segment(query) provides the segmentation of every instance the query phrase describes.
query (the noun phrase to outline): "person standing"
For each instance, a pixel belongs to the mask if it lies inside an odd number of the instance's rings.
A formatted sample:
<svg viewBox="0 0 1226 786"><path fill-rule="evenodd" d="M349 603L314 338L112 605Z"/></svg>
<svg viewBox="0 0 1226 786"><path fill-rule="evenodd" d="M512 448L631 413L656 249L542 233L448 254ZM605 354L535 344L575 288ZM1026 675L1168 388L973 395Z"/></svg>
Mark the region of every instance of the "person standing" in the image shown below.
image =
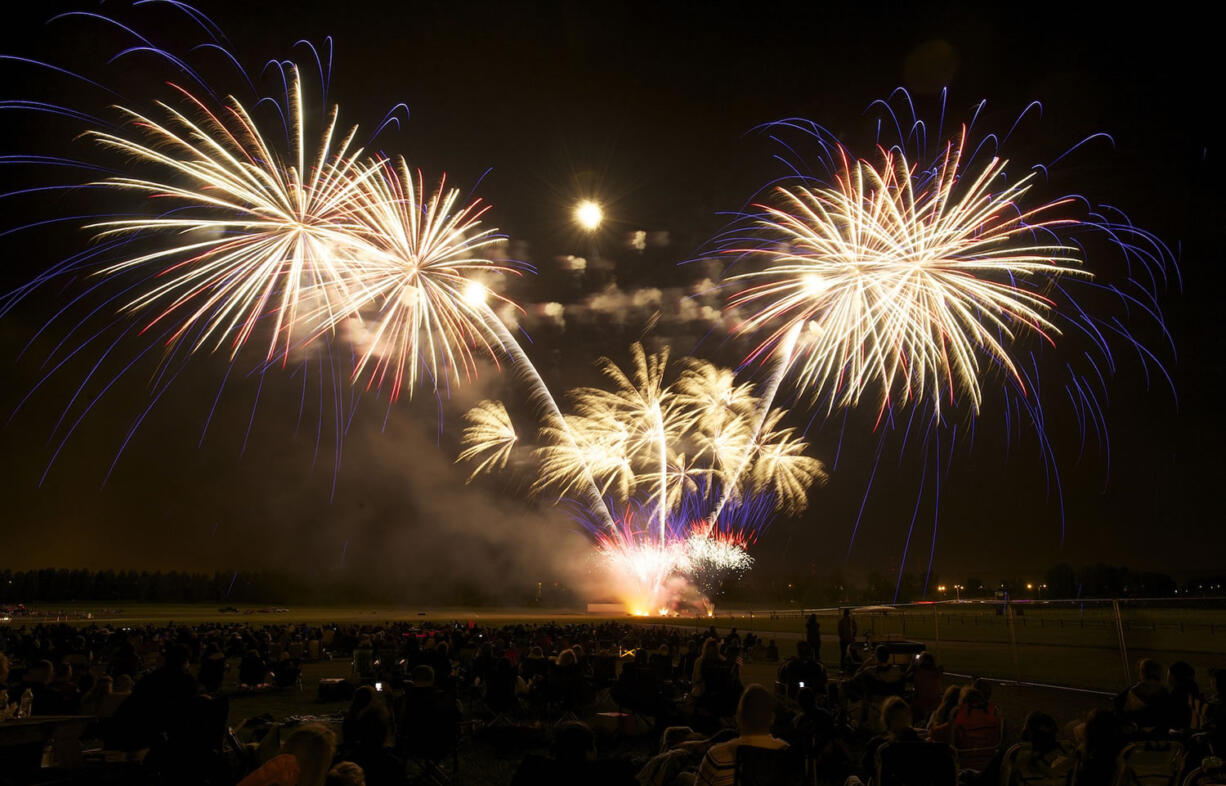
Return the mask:
<svg viewBox="0 0 1226 786"><path fill-rule="evenodd" d="M806 622L806 640L812 651L814 659L821 662L820 651L821 644L820 631L820 626L816 614L810 614Z"/></svg>
<svg viewBox="0 0 1226 786"><path fill-rule="evenodd" d="M850 608L843 608L843 614L838 623L838 630L840 661L845 663L848 657L848 649L856 639L857 627L856 621L852 618Z"/></svg>

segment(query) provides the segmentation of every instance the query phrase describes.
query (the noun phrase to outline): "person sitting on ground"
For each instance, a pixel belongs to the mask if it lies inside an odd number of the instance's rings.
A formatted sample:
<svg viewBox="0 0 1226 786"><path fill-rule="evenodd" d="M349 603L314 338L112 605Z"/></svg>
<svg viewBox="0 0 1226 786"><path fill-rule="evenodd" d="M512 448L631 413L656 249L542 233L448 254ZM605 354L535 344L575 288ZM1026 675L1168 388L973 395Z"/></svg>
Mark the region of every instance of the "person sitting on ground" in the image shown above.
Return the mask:
<svg viewBox="0 0 1226 786"><path fill-rule="evenodd" d="M881 713L881 724L884 731L868 742L862 762L862 768L865 774L876 779L880 770L881 752L887 745L897 742L916 742L921 740L912 726L912 717L910 707L902 697L892 695L883 703Z"/></svg>
<svg viewBox="0 0 1226 786"><path fill-rule="evenodd" d="M1204 723L1205 703L1195 679L1195 669L1185 661L1177 661L1168 668L1168 684L1170 693L1168 719L1169 728L1182 731L1199 729Z"/></svg>
<svg viewBox="0 0 1226 786"><path fill-rule="evenodd" d="M693 782L699 786L732 786L736 777L737 749L743 746L779 751L788 748L788 743L771 735L770 730L775 714L776 699L762 686L755 683L746 687L740 698L736 712L736 719L739 737L711 746L704 757Z"/></svg>
<svg viewBox="0 0 1226 786"><path fill-rule="evenodd" d="M390 714L385 704L378 698L364 709L350 726L350 734L345 738L341 753L341 757L360 766L368 786L400 786L404 780L404 764L393 752L390 747L392 740L392 723Z"/></svg>
<svg viewBox="0 0 1226 786"><path fill-rule="evenodd" d="M54 665L52 679L48 687L58 695L61 709L57 714L67 714L74 715L80 712L81 691L73 680L73 670L69 663L62 660Z"/></svg>
<svg viewBox="0 0 1226 786"><path fill-rule="evenodd" d="M195 677L188 671L188 651L180 645L170 645L165 650L162 665L136 683L129 698L121 704L116 714L118 724L128 734L131 748L147 747L158 742L174 745L186 741L180 738L186 733L190 704L199 691Z"/></svg>
<svg viewBox="0 0 1226 786"><path fill-rule="evenodd" d="M1000 751L981 773L978 783L993 784L1001 783L1010 786L1026 783L1050 783L1065 782L1076 767L1076 754L1059 740L1059 726L1053 717L1043 712L1035 711L1026 716L1021 734L1021 742L1006 770L1004 764L1008 751Z"/></svg>
<svg viewBox="0 0 1226 786"><path fill-rule="evenodd" d="M1162 668L1159 663L1146 657L1138 663L1139 681L1115 698L1115 708L1124 724L1133 727L1141 734L1165 731L1169 722L1170 692L1162 682Z"/></svg>
<svg viewBox="0 0 1226 786"><path fill-rule="evenodd" d="M1124 737L1119 718L1115 712L1105 709L1094 709L1087 714L1085 722L1075 727L1078 738L1078 753L1077 786L1112 786L1115 782L1116 760L1124 745Z"/></svg>
<svg viewBox="0 0 1226 786"><path fill-rule="evenodd" d="M632 770L625 762L618 760L598 760L594 734L586 724L579 722L567 722L558 726L554 738L552 759L531 753L523 759L511 782L512 786L573 786L577 784L593 784L597 786L637 786Z"/></svg>
<svg viewBox="0 0 1226 786"><path fill-rule="evenodd" d="M273 757L241 781L237 786L325 786L336 747L335 735L326 727L320 724L306 724L299 727L288 736L281 747L281 753Z"/></svg>
<svg viewBox="0 0 1226 786"><path fill-rule="evenodd" d="M254 687L264 684L267 673L266 663L257 650L253 648L247 650L240 663L239 670L239 682L241 686Z"/></svg>
<svg viewBox="0 0 1226 786"><path fill-rule="evenodd" d="M798 690L796 700L799 710L791 717L790 730L784 736L792 742L804 757L811 758L821 751L829 740L833 738L835 730L833 718L826 709L817 705L817 692L807 686Z"/></svg>
<svg viewBox="0 0 1226 786"><path fill-rule="evenodd" d="M220 691L226 668L225 655L216 641L209 641L206 645L200 661L200 665L198 677L206 693L214 694Z"/></svg>
<svg viewBox="0 0 1226 786"><path fill-rule="evenodd" d="M928 736L931 741L947 743L951 743L952 727L952 720L957 709L960 697L960 688L956 685L950 685L946 689L939 703L930 716L927 723Z"/></svg>
<svg viewBox="0 0 1226 786"><path fill-rule="evenodd" d="M99 702L96 714L101 718L110 718L116 715L120 706L130 697L133 687L133 681L131 677L125 674L113 678L113 685L110 691Z"/></svg>
<svg viewBox="0 0 1226 786"><path fill-rule="evenodd" d="M794 697L800 688L811 688L821 694L826 693L827 674L823 665L815 659L812 649L807 641L798 641L796 645L796 656L787 660L779 669L778 674L779 681L784 685L786 693L789 697Z"/></svg>
<svg viewBox="0 0 1226 786"><path fill-rule="evenodd" d="M703 675L704 668L713 665L721 665L725 662L723 656L719 652L719 641L714 638L707 638L703 644L701 654L694 664L691 680L691 695L695 697L703 697L707 687Z"/></svg>
<svg viewBox="0 0 1226 786"><path fill-rule="evenodd" d="M853 679L865 694L871 696L895 695L902 692L904 685L904 674L898 666L890 662L890 654L888 648L880 644L876 649L874 658L866 660Z"/></svg>
<svg viewBox="0 0 1226 786"><path fill-rule="evenodd" d="M112 693L114 681L109 675L102 675L95 682L91 689L82 696L80 704L81 713L85 715L100 716L100 710L107 697Z"/></svg>
<svg viewBox="0 0 1226 786"><path fill-rule="evenodd" d="M378 695L373 686L365 685L357 688L345 713L342 720L341 735L342 740L346 745L352 739L356 738L357 730L357 720L363 712L376 702Z"/></svg>
<svg viewBox="0 0 1226 786"><path fill-rule="evenodd" d="M63 694L53 688L51 684L54 676L54 667L51 661L43 659L32 663L26 670L21 682L10 690L10 699L18 703L27 689L32 694L32 715L54 715L67 714L68 710L67 703Z"/></svg>
<svg viewBox="0 0 1226 786"><path fill-rule="evenodd" d="M997 706L989 701L982 691L972 685L962 688L958 706L951 723L951 736L950 740L955 748L961 750L980 750L1000 746L1002 738L1001 718ZM980 767L990 759L990 755L980 762Z"/></svg>
<svg viewBox="0 0 1226 786"><path fill-rule="evenodd" d="M1210 671L1211 680L1214 686L1214 695L1206 704L1204 712L1204 728L1209 731L1215 750L1219 751L1226 750L1226 668L1217 668Z"/></svg>
<svg viewBox="0 0 1226 786"><path fill-rule="evenodd" d="M423 664L414 668L412 674L412 685L407 688L403 697L398 734L398 748L411 756L435 756L450 751L458 740L461 709L457 698L435 686L435 677L432 667Z"/></svg>
<svg viewBox="0 0 1226 786"><path fill-rule="evenodd" d="M930 652L924 651L918 655L909 675L915 690L911 705L914 720L923 723L942 701L944 670L936 664L934 656Z"/></svg>

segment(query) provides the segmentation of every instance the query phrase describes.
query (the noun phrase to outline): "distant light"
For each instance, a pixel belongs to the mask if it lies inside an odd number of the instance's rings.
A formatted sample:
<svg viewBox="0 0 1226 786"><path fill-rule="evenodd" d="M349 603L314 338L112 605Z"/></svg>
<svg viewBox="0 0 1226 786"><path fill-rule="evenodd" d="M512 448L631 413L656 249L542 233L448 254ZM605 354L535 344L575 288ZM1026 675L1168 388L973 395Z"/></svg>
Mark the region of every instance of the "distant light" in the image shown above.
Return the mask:
<svg viewBox="0 0 1226 786"><path fill-rule="evenodd" d="M466 285L463 292L463 298L466 303L474 308L485 304L488 296L488 290L486 286L476 281L469 281Z"/></svg>
<svg viewBox="0 0 1226 786"><path fill-rule="evenodd" d="M603 220L603 210L599 204L590 200L584 200L577 205L574 212L574 218L577 224L586 231L593 231L599 227Z"/></svg>
<svg viewBox="0 0 1226 786"><path fill-rule="evenodd" d="M1033 584L1031 583L1027 583L1026 585L1026 589L1029 590L1033 590Z"/></svg>

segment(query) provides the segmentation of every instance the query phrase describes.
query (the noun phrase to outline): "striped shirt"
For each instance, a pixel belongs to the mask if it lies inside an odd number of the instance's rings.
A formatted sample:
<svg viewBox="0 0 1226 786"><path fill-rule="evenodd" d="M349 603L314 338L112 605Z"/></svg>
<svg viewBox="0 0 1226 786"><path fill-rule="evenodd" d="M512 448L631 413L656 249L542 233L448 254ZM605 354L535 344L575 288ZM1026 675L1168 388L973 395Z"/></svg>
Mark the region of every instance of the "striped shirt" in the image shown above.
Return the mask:
<svg viewBox="0 0 1226 786"><path fill-rule="evenodd" d="M695 782L697 786L733 786L735 779L735 768L737 748L743 745L773 750L778 750L788 747L787 743L768 734L757 734L742 736L713 746L709 749L699 768Z"/></svg>

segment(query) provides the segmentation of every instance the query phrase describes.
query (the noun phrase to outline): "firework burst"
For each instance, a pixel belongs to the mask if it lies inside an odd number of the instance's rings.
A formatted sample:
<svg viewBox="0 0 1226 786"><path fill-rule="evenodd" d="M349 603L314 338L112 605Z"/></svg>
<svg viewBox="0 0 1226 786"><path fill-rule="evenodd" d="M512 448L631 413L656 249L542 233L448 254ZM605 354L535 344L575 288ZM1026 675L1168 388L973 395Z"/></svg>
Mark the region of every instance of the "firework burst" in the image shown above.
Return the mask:
<svg viewBox="0 0 1226 786"><path fill-rule="evenodd" d="M291 150L280 154L249 111L233 98L221 113L211 112L205 102L181 90L194 110L195 118L159 102L166 120L161 122L129 109L120 109L140 137L97 131L91 133L102 145L128 156L135 168L147 167L156 172L147 178L115 176L99 184L111 189L143 194L176 208L174 216L102 221L88 226L102 237L155 233L172 239L152 251L111 264L100 271L103 277L153 265L159 272L155 283L126 305L129 312L156 311L145 330L160 322L176 321L169 341L175 342L198 326L192 348L219 348L228 341L232 358L247 341L262 318L270 316L274 322L266 356L288 352L295 337L309 339L321 329L321 321L305 318L304 310L321 317L324 328L352 312L352 260L360 253L352 205L382 166L362 157L362 149L352 149L356 126L336 142L337 110L333 111L320 140L308 141L297 67L290 67Z"/></svg>
<svg viewBox="0 0 1226 786"><path fill-rule="evenodd" d="M769 335L753 354L763 353L794 329L803 328L798 347L797 383L834 405L855 406L869 388L880 388L880 407L928 398L938 411L943 398L965 393L977 412L982 398L980 379L986 368L998 366L1022 381L1009 345L1023 333L1035 333L1050 342L1060 332L1050 319L1052 301L1042 293L1060 275L1083 275L1074 247L1037 240L1054 228L1074 222L1058 213L1068 199L1024 207L1032 176L1007 184L1004 180L1006 161L995 158L980 168L963 167L966 129L930 169L921 170L899 150L883 151L879 163L842 157L842 168L831 187L781 186L756 222L766 241L760 248L731 250L762 257L763 268L731 277L744 288L730 298L730 307L753 310L738 328L747 334L769 327Z"/></svg>
<svg viewBox="0 0 1226 786"><path fill-rule="evenodd" d="M385 164L380 177L369 178L353 202L352 213L360 228L355 232L364 242L354 268L355 283L343 315L360 315L372 305L377 313L362 335L362 352L353 374L356 379L369 370L369 385L382 385L390 377L390 398L397 399L406 381L411 394L424 371L437 387L449 377L458 381L475 373L474 347L495 358L495 345L490 342L493 315L486 300L510 301L492 291L485 282L497 276L521 273L515 265L495 262L486 256L489 246L500 239L494 228L481 229L480 219L486 209L477 201L458 207L460 191L446 188L444 178L429 197L420 171L415 179L402 159L397 167Z"/></svg>

